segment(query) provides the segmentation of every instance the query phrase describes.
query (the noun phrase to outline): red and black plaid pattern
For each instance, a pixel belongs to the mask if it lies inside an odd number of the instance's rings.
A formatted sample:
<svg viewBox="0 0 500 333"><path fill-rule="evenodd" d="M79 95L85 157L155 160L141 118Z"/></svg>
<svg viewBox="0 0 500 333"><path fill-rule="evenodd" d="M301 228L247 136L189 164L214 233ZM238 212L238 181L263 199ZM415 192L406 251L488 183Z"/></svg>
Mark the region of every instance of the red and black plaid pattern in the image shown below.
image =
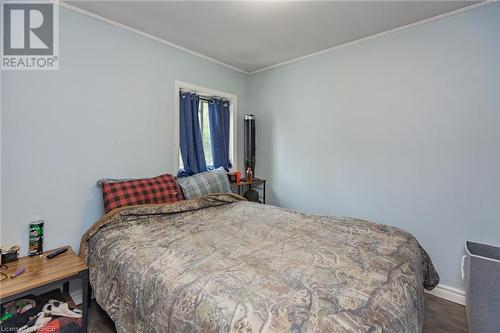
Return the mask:
<svg viewBox="0 0 500 333"><path fill-rule="evenodd" d="M40 329L35 332L39 333L80 333L82 330L82 318L78 319L65 317L59 317L54 319Z"/></svg>
<svg viewBox="0 0 500 333"><path fill-rule="evenodd" d="M174 202L183 200L183 196L174 177L168 173L157 177L144 179L137 179L120 182L102 182L102 188L104 205L106 213L118 207L129 206L143 204L154 204Z"/></svg>

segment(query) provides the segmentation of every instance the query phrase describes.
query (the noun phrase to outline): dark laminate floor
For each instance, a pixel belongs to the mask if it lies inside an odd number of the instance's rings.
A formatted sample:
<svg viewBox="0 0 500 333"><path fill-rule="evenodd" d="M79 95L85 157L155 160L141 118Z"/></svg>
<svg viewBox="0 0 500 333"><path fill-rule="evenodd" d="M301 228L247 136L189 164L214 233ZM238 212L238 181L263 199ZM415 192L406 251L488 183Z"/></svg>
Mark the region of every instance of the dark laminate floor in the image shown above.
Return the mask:
<svg viewBox="0 0 500 333"><path fill-rule="evenodd" d="M427 294L425 296L426 308L424 327L423 333L457 333L468 332L466 324L465 313L465 308L462 306ZM93 301L90 309L89 318L89 333L109 333L116 332L112 321L102 309Z"/></svg>
<svg viewBox="0 0 500 333"><path fill-rule="evenodd" d="M442 333L446 332L467 333L468 331L465 311L465 307L461 305L427 294L425 296L426 309L425 310L424 333Z"/></svg>

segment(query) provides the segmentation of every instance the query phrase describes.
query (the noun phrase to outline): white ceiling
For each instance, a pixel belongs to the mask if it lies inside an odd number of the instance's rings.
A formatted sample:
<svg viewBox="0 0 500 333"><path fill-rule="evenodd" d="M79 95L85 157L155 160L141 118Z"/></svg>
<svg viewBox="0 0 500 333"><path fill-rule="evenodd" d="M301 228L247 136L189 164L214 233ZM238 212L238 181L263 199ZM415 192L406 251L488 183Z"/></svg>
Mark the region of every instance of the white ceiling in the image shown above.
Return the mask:
<svg viewBox="0 0 500 333"><path fill-rule="evenodd" d="M480 1L326 1L321 2L303 1L223 1L219 2L205 1L198 2L186 1L64 1L72 5L155 36L240 69L249 72L385 31L420 21L472 5Z"/></svg>

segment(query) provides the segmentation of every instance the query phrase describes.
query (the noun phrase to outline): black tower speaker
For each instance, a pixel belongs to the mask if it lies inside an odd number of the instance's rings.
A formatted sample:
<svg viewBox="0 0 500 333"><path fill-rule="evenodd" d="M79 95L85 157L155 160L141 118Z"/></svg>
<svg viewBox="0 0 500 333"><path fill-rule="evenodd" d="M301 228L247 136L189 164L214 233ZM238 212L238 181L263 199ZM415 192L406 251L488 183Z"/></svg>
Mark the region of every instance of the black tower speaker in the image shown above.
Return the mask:
<svg viewBox="0 0 500 333"><path fill-rule="evenodd" d="M255 178L255 115L245 115L244 124L244 144L245 166L245 170L250 167Z"/></svg>

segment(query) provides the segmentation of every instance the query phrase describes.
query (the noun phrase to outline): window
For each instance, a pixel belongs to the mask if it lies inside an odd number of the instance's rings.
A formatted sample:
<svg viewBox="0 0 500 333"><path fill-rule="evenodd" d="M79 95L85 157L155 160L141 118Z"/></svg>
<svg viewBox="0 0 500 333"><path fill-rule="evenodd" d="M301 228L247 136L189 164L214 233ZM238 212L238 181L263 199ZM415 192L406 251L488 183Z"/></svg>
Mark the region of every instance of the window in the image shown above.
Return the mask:
<svg viewBox="0 0 500 333"><path fill-rule="evenodd" d="M229 108L229 160L231 165L235 168L237 167L236 155L236 130L237 108L237 97L234 95L198 86L183 82L175 81L175 88L176 104L175 102L176 117L175 146L175 170L183 170L184 168L180 150L180 117L179 113L180 105L180 101L179 97L181 92L190 92L200 96L198 111L198 116L201 132L203 149L207 168L214 168L214 158L216 160L215 164L220 165L221 157L220 153L213 157L209 111L209 105L211 98L215 97L220 100L224 100L228 102ZM220 137L218 133L214 140L216 140L215 146L220 148ZM227 117L225 120L227 127ZM227 154L225 159L227 162Z"/></svg>
<svg viewBox="0 0 500 333"><path fill-rule="evenodd" d="M212 150L210 132L209 117L208 104L208 100L204 99L200 99L198 114L202 136L203 145L206 163L208 168L212 168L213 166ZM181 155L179 150L179 164L181 169L183 168L183 164Z"/></svg>
<svg viewBox="0 0 500 333"><path fill-rule="evenodd" d="M199 110L200 128L201 126L202 137L204 150L207 167L213 167L212 148L211 143L209 119L208 101L200 98Z"/></svg>

